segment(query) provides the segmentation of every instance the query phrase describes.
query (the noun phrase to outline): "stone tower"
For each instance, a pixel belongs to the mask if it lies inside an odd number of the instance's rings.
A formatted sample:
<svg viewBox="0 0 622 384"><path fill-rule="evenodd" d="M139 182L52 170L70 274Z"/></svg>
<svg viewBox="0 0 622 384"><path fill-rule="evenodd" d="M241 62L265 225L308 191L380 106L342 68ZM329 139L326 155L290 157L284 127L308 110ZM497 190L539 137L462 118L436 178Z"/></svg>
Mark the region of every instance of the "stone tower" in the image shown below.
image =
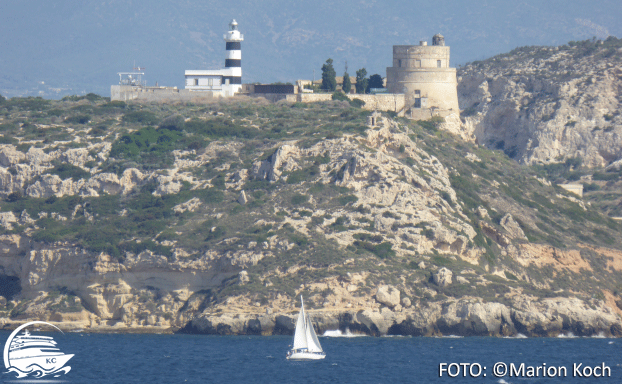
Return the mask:
<svg viewBox="0 0 622 384"><path fill-rule="evenodd" d="M452 113L459 114L457 90L456 68L449 68L450 56L450 47L445 45L444 37L439 34L433 36L433 46L428 46L426 41L421 41L419 45L401 45L393 46L393 66L387 68L387 92L392 93L405 93L405 111L409 110L413 117L424 119L435 115L446 116Z"/></svg>

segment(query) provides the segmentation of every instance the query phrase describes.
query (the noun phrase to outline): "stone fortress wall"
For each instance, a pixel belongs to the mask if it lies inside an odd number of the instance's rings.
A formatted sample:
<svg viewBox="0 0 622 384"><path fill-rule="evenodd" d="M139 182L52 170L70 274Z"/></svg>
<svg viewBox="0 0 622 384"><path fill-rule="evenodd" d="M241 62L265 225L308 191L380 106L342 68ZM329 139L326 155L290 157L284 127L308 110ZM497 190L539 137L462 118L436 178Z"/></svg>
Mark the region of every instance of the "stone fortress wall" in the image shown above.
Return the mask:
<svg viewBox="0 0 622 384"><path fill-rule="evenodd" d="M209 91L192 91L184 89L179 89L171 87L137 87L126 85L113 85L111 88L111 101L126 101L168 103L182 102L201 103L210 102L223 96ZM370 110L391 111L403 116L404 104L405 98L403 94L352 94L347 96L350 100L359 99L365 102L363 109ZM332 94L328 93L311 93L273 94L251 93L244 95L254 97L262 97L272 102L276 102L282 100L293 103L298 102L308 103L332 100Z"/></svg>
<svg viewBox="0 0 622 384"><path fill-rule="evenodd" d="M197 103L206 102L218 97L214 92L208 91L195 92L184 89L177 89L177 87L139 87L128 85L111 85L111 101L127 101L150 102L170 103L173 102L188 102Z"/></svg>

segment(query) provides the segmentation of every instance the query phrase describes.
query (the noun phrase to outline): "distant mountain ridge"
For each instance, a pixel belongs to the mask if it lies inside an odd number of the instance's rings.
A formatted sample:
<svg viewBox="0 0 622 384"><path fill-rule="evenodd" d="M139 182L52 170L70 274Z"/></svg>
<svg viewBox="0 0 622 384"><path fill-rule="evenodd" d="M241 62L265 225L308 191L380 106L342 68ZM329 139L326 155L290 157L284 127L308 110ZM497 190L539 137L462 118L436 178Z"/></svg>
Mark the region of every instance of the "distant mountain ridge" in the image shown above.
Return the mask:
<svg viewBox="0 0 622 384"><path fill-rule="evenodd" d="M395 44L415 44L440 32L452 48L452 65L480 59L523 45L559 45L568 41L622 34L622 27L619 22L622 12L615 1L602 1L596 6L579 2L547 2L544 6L533 0L517 3L481 4L477 7L459 2L410 4L394 1L331 2L323 0L312 4L286 2L279 0L256 3L244 1L214 2L187 1L180 3L157 1L98 1L88 0L76 4L43 2L4 2L0 7L0 33L2 37L0 63L0 94L10 97L25 96L61 97L70 94L98 93L107 97L110 85L118 82L116 72L130 70L134 62L146 68L146 79L150 83L182 87L184 69L217 68L224 64L224 43L221 37L233 17L246 37L242 47L244 82L292 81L299 78L319 78L321 65L329 57L333 58L338 75L344 71L346 59L351 70L365 67L369 73L384 74L391 61L391 46Z"/></svg>

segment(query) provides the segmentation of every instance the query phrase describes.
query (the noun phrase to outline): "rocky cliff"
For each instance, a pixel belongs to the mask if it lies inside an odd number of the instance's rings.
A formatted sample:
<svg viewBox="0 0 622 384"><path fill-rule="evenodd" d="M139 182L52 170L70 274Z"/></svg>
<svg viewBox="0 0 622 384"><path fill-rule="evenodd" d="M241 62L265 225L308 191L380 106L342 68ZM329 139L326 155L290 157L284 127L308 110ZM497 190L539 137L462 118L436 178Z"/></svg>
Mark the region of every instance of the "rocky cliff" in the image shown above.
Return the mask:
<svg viewBox="0 0 622 384"><path fill-rule="evenodd" d="M622 64L622 41L612 36L603 41L597 40L574 42L558 47L525 47L479 62L471 63L459 69L459 99L464 121L464 135L490 148L502 150L509 156L525 164L535 164L561 162L570 158L580 158L587 167L604 167L621 158L622 117L619 112L622 95Z"/></svg>
<svg viewBox="0 0 622 384"><path fill-rule="evenodd" d="M500 152L489 150L442 131L434 122L416 122L384 116L376 126L365 125L368 113L342 102L290 105L241 98L207 105L128 105L91 96L77 100L10 99L0 104L0 173L2 202L0 216L0 320L7 328L32 318L95 331L183 331L222 334L291 334L299 296L303 294L320 332L336 328L369 334L556 335L562 333L619 335L622 330L618 289L622 271L620 225Z"/></svg>

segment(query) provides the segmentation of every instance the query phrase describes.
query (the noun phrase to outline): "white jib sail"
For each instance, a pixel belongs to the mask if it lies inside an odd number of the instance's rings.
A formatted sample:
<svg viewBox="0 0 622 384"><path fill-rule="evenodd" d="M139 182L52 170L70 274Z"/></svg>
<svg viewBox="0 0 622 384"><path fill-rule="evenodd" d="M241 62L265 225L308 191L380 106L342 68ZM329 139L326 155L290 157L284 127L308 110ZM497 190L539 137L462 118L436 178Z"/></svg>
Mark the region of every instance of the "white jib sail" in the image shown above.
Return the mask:
<svg viewBox="0 0 622 384"><path fill-rule="evenodd" d="M309 317L307 314L306 319L306 336L308 347L308 352L323 352L311 322Z"/></svg>
<svg viewBox="0 0 622 384"><path fill-rule="evenodd" d="M305 331L305 318L304 307L305 306L301 305L301 309L297 320L292 350L308 348L306 332ZM301 299L301 303L302 305L302 297Z"/></svg>

